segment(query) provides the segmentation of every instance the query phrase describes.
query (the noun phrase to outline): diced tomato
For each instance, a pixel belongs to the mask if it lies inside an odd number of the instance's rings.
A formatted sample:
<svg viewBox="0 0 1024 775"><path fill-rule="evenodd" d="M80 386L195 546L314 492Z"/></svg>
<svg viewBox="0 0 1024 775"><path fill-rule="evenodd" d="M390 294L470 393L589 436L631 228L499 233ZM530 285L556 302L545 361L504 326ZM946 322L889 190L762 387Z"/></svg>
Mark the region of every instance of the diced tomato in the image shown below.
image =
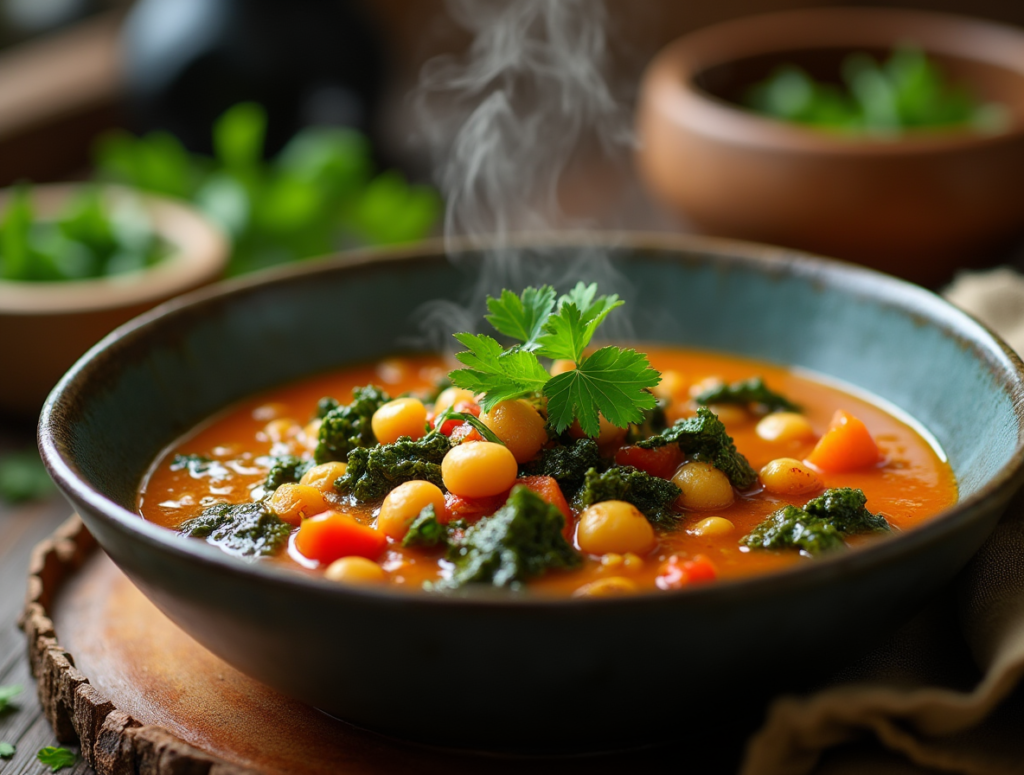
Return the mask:
<svg viewBox="0 0 1024 775"><path fill-rule="evenodd" d="M677 444L667 444L661 447L653 449L646 449L635 446L626 446L619 449L615 455L615 463L619 465L627 465L632 466L653 476L670 479L685 457Z"/></svg>
<svg viewBox="0 0 1024 775"><path fill-rule="evenodd" d="M383 533L356 521L352 516L334 511L329 511L302 521L295 539L295 548L306 557L327 564L345 556L358 556L373 560L379 556L386 546L387 540Z"/></svg>
<svg viewBox="0 0 1024 775"><path fill-rule="evenodd" d="M875 465L879 462L880 454L877 445L863 422L856 417L840 409L835 412L829 427L807 458L807 462L825 472L844 472Z"/></svg>
<svg viewBox="0 0 1024 775"><path fill-rule="evenodd" d="M460 443L474 441L482 441L483 438L479 432L467 423L462 422L452 430L450 437L453 443Z"/></svg>
<svg viewBox="0 0 1024 775"><path fill-rule="evenodd" d="M507 491L497 495L479 498L469 498L461 497L449 492L445 496L445 515L439 515L439 520L445 524L454 520L462 519L472 523L484 516L492 514L505 503L508 497Z"/></svg>
<svg viewBox="0 0 1024 775"><path fill-rule="evenodd" d="M444 422L438 430L444 435L448 436L452 436L456 429L463 426L467 426L463 432L468 434L471 429L463 420L453 419L449 419ZM461 401L453 406L454 411L479 417L481 410L480 406L476 402ZM432 415L428 421L432 426L434 417Z"/></svg>
<svg viewBox="0 0 1024 775"><path fill-rule="evenodd" d="M517 478L515 484L525 486L561 511L565 519L565 525L563 529L563 534L571 544L575 530L575 520L573 512L565 498L557 481L549 476L537 475Z"/></svg>
<svg viewBox="0 0 1024 775"><path fill-rule="evenodd" d="M661 589L678 589L686 586L714 581L717 577L717 572L712 562L704 555L697 555L688 561L676 555L672 555L663 564L658 575L655 580L656 585Z"/></svg>

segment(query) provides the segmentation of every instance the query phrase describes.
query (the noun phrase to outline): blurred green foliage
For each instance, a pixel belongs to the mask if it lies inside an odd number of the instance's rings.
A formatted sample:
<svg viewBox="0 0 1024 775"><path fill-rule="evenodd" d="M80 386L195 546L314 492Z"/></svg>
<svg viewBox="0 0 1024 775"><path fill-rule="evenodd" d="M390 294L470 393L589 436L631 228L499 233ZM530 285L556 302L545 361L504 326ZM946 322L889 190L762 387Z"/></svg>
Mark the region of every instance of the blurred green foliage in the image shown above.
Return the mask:
<svg viewBox="0 0 1024 775"><path fill-rule="evenodd" d="M0 502L15 503L41 499L57 492L35 448L26 450L10 453L0 458ZM0 711L4 708L9 697L5 699L4 687L0 687Z"/></svg>
<svg viewBox="0 0 1024 775"><path fill-rule="evenodd" d="M801 68L791 64L780 66L766 80L751 87L743 103L759 112L776 118L840 132L887 136L897 135L907 130L963 127L985 133L998 132L1006 126L1009 116L1002 105L981 102L964 86L950 83L940 68L917 47L906 45L896 49L884 63L864 53L850 54L842 63L840 84L817 81Z"/></svg>
<svg viewBox="0 0 1024 775"><path fill-rule="evenodd" d="M123 132L107 136L96 146L95 161L99 178L191 201L226 230L235 245L227 274L232 275L308 257L326 254L344 246L395 244L419 240L430 232L441 212L441 201L433 189L409 184L397 171L375 173L368 140L355 130L321 127L302 129L274 159L263 160L266 115L262 107L251 102L234 105L214 123L213 134L214 158L189 153L171 134L156 132L139 138Z"/></svg>
<svg viewBox="0 0 1024 775"><path fill-rule="evenodd" d="M152 232L147 216L140 204L128 196L119 196L116 202L108 202L97 188L88 187L71 199L56 217L36 218L30 186L20 185L13 190L0 223L0 280L41 282L88 279L134 271L153 265L168 253L168 245Z"/></svg>

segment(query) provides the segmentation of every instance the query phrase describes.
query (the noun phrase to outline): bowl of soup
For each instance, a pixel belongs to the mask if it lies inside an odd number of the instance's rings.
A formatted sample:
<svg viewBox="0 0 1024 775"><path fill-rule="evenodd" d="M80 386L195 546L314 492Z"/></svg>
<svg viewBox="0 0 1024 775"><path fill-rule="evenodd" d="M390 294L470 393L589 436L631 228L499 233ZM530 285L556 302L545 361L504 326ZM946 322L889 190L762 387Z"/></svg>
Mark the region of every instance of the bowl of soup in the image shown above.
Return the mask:
<svg viewBox="0 0 1024 775"><path fill-rule="evenodd" d="M362 727L435 745L521 751L601 749L667 739L684 725L724 722L735 709L819 679L906 619L957 573L982 543L1022 478L1021 361L983 326L925 290L865 269L751 244L682 237L588 235L523 242L518 253L531 277L591 278L626 302L610 344L643 352L660 374L641 424L586 435L582 421L556 434L538 400L510 399L516 438L474 391L444 388L443 375L462 364L428 349L422 325L439 302L483 301L473 282L489 256L475 246L455 247L454 259L437 246L354 254L268 273L176 300L118 330L87 354L51 393L40 420L40 445L50 472L108 554L175 623L228 663L282 692ZM513 459L496 485L488 472L451 477L453 451L492 451ZM850 506L861 526L818 529L816 519L834 506ZM395 420L412 407L411 426Z"/></svg>

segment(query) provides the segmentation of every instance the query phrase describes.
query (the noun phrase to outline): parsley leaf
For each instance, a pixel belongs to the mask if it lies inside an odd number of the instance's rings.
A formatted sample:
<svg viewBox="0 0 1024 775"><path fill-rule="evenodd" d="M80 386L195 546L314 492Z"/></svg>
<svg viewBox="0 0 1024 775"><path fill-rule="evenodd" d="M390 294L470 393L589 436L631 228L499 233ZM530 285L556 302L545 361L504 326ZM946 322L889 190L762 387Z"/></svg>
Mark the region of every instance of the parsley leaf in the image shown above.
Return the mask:
<svg viewBox="0 0 1024 775"><path fill-rule="evenodd" d="M8 759L12 758L16 750L14 745L6 742L0 742L0 759Z"/></svg>
<svg viewBox="0 0 1024 775"><path fill-rule="evenodd" d="M9 686L0 686L0 713L4 712L13 706L12 702L21 692L23 688L19 685L11 685Z"/></svg>
<svg viewBox="0 0 1024 775"><path fill-rule="evenodd" d="M455 334L456 339L468 348L469 352L460 353L455 357L469 368L455 371L449 375L455 386L486 394L480 405L488 412L497 403L531 393L541 392L550 375L534 354L515 347L505 350L498 341L485 335L463 334Z"/></svg>
<svg viewBox="0 0 1024 775"><path fill-rule="evenodd" d="M506 289L502 291L500 298L488 297L487 306L491 314L485 318L498 332L522 342L521 349L528 351L536 350L538 337L542 334L544 325L554 308L556 293L550 286L543 286L539 289L530 287L524 290L521 297Z"/></svg>
<svg viewBox="0 0 1024 775"><path fill-rule="evenodd" d="M545 387L544 393L548 398L549 420L559 433L572 424L573 417L577 418L584 433L589 436L596 436L599 431L599 413L615 426L624 427L631 423L642 423L644 418L643 410L656 406L656 397L645 389L658 383L658 373L651 368L645 356L631 349L624 350L614 347L605 347L582 360L576 369L565 372L551 379Z"/></svg>
<svg viewBox="0 0 1024 775"><path fill-rule="evenodd" d="M71 751L62 747L48 746L38 751L37 756L38 761L51 768L51 772L57 772L63 768L72 766L78 761L78 755Z"/></svg>
<svg viewBox="0 0 1024 775"><path fill-rule="evenodd" d="M522 342L506 349L491 336L457 333L454 337L469 350L456 356L467 368L454 371L449 375L453 385L484 394L481 406L488 412L499 402L530 395L547 397L549 424L560 434L576 419L587 436L598 435L600 415L619 428L644 421L643 411L655 408L656 398L647 391L660 382L660 376L648 363L646 356L629 349L605 347L585 357L584 353L596 331L610 313L624 303L615 295L597 297L597 285L580 283L554 303L554 290L549 286L525 289L519 297L505 289L499 298L488 297L487 304L491 314L487 318L498 332ZM538 357L573 360L576 368L552 378Z"/></svg>
<svg viewBox="0 0 1024 775"><path fill-rule="evenodd" d="M0 502L15 503L44 499L57 491L35 449L28 449L11 453L0 458Z"/></svg>

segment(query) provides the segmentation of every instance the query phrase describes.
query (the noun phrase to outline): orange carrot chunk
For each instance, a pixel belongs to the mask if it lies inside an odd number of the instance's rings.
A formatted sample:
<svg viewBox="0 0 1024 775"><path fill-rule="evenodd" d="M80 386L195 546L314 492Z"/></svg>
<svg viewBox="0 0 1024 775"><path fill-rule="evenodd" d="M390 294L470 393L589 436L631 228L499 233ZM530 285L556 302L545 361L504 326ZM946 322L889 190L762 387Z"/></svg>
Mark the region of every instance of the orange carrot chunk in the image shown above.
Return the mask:
<svg viewBox="0 0 1024 775"><path fill-rule="evenodd" d="M849 471L872 466L878 463L880 456L876 443L862 421L844 410L837 410L827 430L805 461L825 472L838 472Z"/></svg>
<svg viewBox="0 0 1024 775"><path fill-rule="evenodd" d="M295 546L301 554L308 558L327 564L331 563L342 557L357 556L375 560L385 548L387 540L383 533L372 528L361 524L349 515L333 511L328 512L303 520L295 539Z"/></svg>

